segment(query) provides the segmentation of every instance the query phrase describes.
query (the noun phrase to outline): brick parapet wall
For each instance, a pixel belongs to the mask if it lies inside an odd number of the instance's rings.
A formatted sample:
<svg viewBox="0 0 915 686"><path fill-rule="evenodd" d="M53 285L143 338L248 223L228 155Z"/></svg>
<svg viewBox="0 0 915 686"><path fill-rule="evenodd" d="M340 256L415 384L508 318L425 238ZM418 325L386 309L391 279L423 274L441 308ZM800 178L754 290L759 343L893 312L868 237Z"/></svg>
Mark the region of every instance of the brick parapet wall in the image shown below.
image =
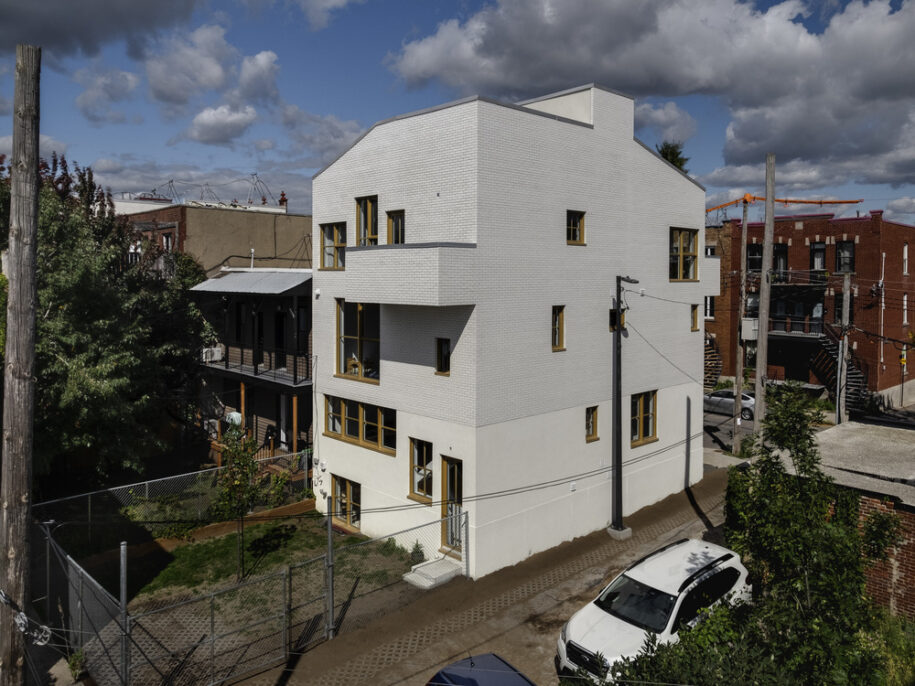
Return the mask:
<svg viewBox="0 0 915 686"><path fill-rule="evenodd" d="M872 599L878 604L888 609L892 614L905 617L911 620L915 619L915 510L888 499L882 499L870 495L862 494L860 498L860 515L862 520L869 515L876 512L894 512L900 518L900 528L901 542L891 550L887 560L871 566L867 571L867 590Z"/></svg>

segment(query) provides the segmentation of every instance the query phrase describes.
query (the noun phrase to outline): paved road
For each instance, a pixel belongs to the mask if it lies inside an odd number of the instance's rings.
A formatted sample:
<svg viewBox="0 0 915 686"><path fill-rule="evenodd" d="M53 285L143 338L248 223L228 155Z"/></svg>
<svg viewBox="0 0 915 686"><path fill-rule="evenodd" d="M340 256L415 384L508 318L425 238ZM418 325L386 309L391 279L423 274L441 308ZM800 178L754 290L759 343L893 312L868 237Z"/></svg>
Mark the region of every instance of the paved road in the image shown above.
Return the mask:
<svg viewBox="0 0 915 686"><path fill-rule="evenodd" d="M477 580L456 579L395 611L381 616L363 628L349 632L306 653L295 663L243 682L252 686L281 686L285 684L334 685L422 684L442 666L473 653L498 652L539 685L557 684L553 661L557 636L562 624L628 563L658 547L683 536L701 537L722 522L726 470L708 468L704 479L688 492L674 495L625 519L625 523L632 528L633 537L625 541L614 541L602 530L539 554L519 564Z"/></svg>
<svg viewBox="0 0 915 686"><path fill-rule="evenodd" d="M703 424L704 432L703 444L706 449L730 451L733 440L732 436L733 422L732 416L705 412ZM741 440L755 431L755 420L740 420L738 431Z"/></svg>

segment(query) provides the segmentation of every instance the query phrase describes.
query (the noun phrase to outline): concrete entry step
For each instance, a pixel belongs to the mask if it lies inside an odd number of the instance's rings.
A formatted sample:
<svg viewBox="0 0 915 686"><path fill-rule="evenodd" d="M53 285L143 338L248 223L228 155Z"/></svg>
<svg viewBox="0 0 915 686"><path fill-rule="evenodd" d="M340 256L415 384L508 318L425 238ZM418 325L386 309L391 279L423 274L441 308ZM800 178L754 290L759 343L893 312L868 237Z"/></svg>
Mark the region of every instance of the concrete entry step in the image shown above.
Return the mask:
<svg viewBox="0 0 915 686"><path fill-rule="evenodd" d="M409 572L403 576L404 581L420 589L427 590L442 585L454 577L462 574L463 567L460 561L447 557L443 557L438 559L414 565Z"/></svg>

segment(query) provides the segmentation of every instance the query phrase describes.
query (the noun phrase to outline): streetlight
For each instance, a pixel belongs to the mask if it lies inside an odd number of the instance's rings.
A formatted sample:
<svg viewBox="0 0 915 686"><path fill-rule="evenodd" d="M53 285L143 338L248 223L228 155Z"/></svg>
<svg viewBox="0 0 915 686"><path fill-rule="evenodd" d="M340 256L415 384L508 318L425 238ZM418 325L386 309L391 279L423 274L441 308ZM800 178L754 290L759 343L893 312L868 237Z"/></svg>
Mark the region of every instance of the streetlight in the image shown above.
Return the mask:
<svg viewBox="0 0 915 686"><path fill-rule="evenodd" d="M638 285L639 281L628 276L616 275L616 294L614 348L613 428L612 464L613 484L612 520L608 533L613 537L623 541L631 536L631 529L624 527L622 519L622 429L621 390L621 348L623 323L622 290L622 283Z"/></svg>

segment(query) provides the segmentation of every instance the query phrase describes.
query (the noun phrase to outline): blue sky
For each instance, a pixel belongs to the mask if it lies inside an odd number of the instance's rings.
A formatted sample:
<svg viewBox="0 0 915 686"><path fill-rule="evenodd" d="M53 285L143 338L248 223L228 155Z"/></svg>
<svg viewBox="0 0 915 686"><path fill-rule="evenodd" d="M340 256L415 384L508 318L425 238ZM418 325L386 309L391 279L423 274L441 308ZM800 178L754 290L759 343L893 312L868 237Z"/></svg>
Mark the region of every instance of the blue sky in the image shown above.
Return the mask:
<svg viewBox="0 0 915 686"><path fill-rule="evenodd" d="M915 24L915 0L742 2L735 0L165 0L150 4L127 0L0 0L0 154L11 148L14 45L26 41L43 46L41 152L63 151L71 162L92 166L101 182L115 192L166 191L169 180L183 199L248 200L254 173L276 198L285 190L293 211L310 212L311 176L376 121L476 93L512 102L593 81L635 96L637 136L652 147L665 139L682 141L690 173L707 188L708 206L749 193L763 195L765 152L776 152L778 197L866 199L861 205L829 207L838 214L885 208L888 218L915 223ZM791 212L820 211L817 207L797 205ZM753 219L762 218L762 204L751 209Z"/></svg>

